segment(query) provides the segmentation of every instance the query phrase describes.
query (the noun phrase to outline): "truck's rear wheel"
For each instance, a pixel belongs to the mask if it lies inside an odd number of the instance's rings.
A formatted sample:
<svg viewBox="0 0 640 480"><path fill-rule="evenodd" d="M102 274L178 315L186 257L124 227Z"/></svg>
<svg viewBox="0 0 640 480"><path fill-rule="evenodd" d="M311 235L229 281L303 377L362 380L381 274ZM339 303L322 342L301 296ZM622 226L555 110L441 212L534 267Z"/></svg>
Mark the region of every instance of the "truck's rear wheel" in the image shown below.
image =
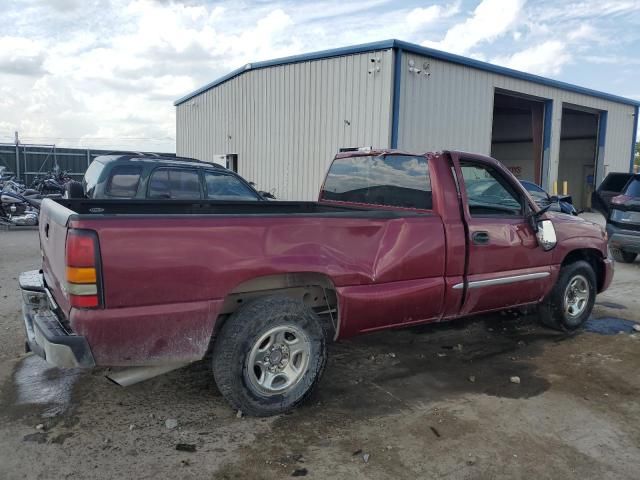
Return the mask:
<svg viewBox="0 0 640 480"><path fill-rule="evenodd" d="M595 302L596 291L596 278L593 268L588 262L580 260L569 264L562 267L556 284L549 295L541 305L539 313L542 323L549 327L563 331L571 331L577 329L589 318Z"/></svg>
<svg viewBox="0 0 640 480"><path fill-rule="evenodd" d="M622 250L618 248L610 248L610 251L615 261L622 263L633 263L635 260L638 254L633 252L629 252Z"/></svg>
<svg viewBox="0 0 640 480"><path fill-rule="evenodd" d="M232 406L247 415L266 416L281 413L294 407L306 399L320 378L326 362L326 342L324 330L319 319L311 309L302 303L284 296L272 296L258 299L241 307L224 324L215 341L213 349L213 374L219 389Z"/></svg>

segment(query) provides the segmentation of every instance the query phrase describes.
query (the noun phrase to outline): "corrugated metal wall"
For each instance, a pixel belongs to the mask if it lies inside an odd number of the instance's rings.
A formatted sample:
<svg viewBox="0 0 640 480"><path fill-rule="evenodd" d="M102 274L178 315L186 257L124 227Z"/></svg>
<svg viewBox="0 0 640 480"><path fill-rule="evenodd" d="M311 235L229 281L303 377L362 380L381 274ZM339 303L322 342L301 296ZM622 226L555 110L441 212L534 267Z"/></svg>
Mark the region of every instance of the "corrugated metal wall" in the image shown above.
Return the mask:
<svg viewBox="0 0 640 480"><path fill-rule="evenodd" d="M633 130L634 107L560 89L405 52L402 56L401 67L401 93L398 147L410 151L425 151L455 149L490 154L494 90L501 89L553 100L553 114L549 171L549 184L557 179L562 111L562 103L574 104L608 112L607 117L604 164L606 171L628 171ZM420 70L420 74L409 72L410 61Z"/></svg>
<svg viewBox="0 0 640 480"><path fill-rule="evenodd" d="M274 190L278 199L297 200L315 200L328 165L339 148L362 146L389 147L391 121L393 54L388 50L317 60L249 71L201 94L177 107L176 129L177 154L207 160L218 154L234 153L238 155L238 171L247 180L254 181L259 189Z"/></svg>

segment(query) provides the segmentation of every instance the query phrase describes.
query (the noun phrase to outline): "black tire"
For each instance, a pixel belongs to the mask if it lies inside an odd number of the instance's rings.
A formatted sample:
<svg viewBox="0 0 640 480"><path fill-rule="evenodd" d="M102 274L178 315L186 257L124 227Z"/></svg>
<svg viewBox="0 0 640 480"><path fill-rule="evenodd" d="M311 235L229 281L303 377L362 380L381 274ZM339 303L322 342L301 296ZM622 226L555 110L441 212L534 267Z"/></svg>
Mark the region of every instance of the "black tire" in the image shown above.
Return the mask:
<svg viewBox="0 0 640 480"><path fill-rule="evenodd" d="M283 296L270 296L257 299L243 306L228 318L215 339L213 347L213 374L219 390L232 407L250 416L267 416L279 414L289 410L300 404L309 396L321 377L325 366L327 357L325 331L319 319L313 311L302 303ZM291 324L307 336L309 348L308 360L299 380L283 393L264 394L253 382L249 368L254 369L255 365L249 365L250 352L265 333L271 329Z"/></svg>
<svg viewBox="0 0 640 480"><path fill-rule="evenodd" d="M73 181L66 182L64 189L64 198L70 199L79 198L85 198L84 190L81 182L71 180Z"/></svg>
<svg viewBox="0 0 640 480"><path fill-rule="evenodd" d="M633 263L636 259L638 254L633 252L629 252L622 250L618 248L610 248L610 251L615 261L622 263Z"/></svg>
<svg viewBox="0 0 640 480"><path fill-rule="evenodd" d="M566 332L575 330L581 326L590 316L594 305L597 291L597 282L595 273L592 267L588 262L580 260L569 264L562 267L557 282L550 293L540 306L539 311L540 320L545 325L554 329ZM572 317L565 310L565 294L570 283L579 276L585 279L588 285L588 298L584 310L578 315Z"/></svg>

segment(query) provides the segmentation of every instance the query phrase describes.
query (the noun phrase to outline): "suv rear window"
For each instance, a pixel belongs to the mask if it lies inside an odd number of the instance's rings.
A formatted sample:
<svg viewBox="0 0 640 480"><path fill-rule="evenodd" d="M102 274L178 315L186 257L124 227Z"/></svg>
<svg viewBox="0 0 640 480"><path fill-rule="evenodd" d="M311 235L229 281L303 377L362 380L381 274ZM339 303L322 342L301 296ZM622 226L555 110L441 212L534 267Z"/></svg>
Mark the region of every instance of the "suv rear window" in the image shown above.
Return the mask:
<svg viewBox="0 0 640 480"><path fill-rule="evenodd" d="M106 190L106 194L110 196L124 198L130 198L135 197L140 180L141 166L125 165L113 167L112 172L107 184Z"/></svg>
<svg viewBox="0 0 640 480"><path fill-rule="evenodd" d="M92 196L101 174L105 165L99 161L95 160L91 162L91 163L85 173L83 180L83 185L85 194L89 197Z"/></svg>
<svg viewBox="0 0 640 480"><path fill-rule="evenodd" d="M328 200L420 209L432 209L431 187L427 161L426 157L394 154L377 156L359 156L340 158L335 159L329 171L321 194L321 198Z"/></svg>
<svg viewBox="0 0 640 480"><path fill-rule="evenodd" d="M640 198L640 178L634 178L627 186L624 193L629 196L634 197Z"/></svg>
<svg viewBox="0 0 640 480"><path fill-rule="evenodd" d="M625 173L610 173L604 180L598 189L601 191L620 192L620 194L632 175Z"/></svg>

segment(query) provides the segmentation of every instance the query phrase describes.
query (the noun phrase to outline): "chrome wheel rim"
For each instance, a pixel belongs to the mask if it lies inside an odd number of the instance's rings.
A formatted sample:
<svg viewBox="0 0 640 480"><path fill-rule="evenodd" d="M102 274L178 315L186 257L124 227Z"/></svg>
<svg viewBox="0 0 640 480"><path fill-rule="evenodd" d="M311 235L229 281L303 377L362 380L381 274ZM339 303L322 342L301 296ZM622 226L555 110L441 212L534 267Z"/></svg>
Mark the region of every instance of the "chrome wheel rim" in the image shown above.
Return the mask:
<svg viewBox="0 0 640 480"><path fill-rule="evenodd" d="M260 392L267 395L282 394L290 390L300 381L307 369L311 350L310 342L305 332L294 324L277 326L269 330L259 337L250 351L247 364L247 375L252 385Z"/></svg>
<svg viewBox="0 0 640 480"><path fill-rule="evenodd" d="M566 316L573 319L580 316L586 310L589 300L589 284L586 278L581 275L576 275L569 281L565 291L564 300L564 311Z"/></svg>

